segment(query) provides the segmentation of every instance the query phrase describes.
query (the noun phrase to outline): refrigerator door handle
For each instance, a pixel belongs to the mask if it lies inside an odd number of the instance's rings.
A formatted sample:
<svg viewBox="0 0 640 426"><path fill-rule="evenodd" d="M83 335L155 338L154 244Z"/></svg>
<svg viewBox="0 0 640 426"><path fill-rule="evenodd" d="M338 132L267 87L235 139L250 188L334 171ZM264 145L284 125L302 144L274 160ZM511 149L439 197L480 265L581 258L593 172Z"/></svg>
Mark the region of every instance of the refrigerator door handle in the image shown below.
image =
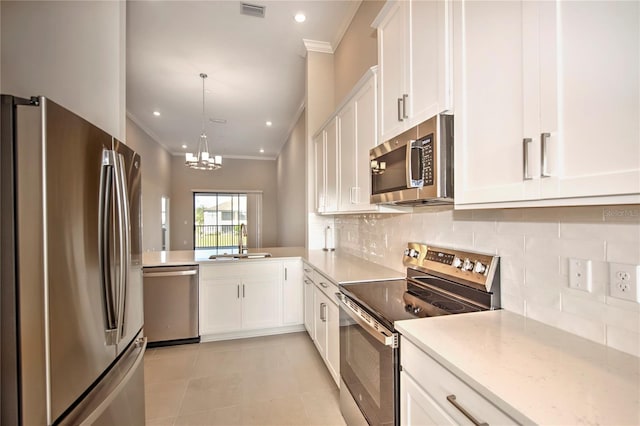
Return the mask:
<svg viewBox="0 0 640 426"><path fill-rule="evenodd" d="M116 302L117 294L114 290L114 282L111 265L113 261L111 255L111 229L113 222L112 212L113 208L112 204L114 188L114 168L115 162L114 151L104 150L103 155L100 182L99 207L99 230L98 234L100 273L103 295L105 314L105 334L106 344L110 346L117 344L117 313Z"/></svg>
<svg viewBox="0 0 640 426"><path fill-rule="evenodd" d="M130 237L129 210L124 161L122 154L115 152L115 159L116 195L118 210L119 250L119 279L117 293L117 343L119 343L124 335L125 305L129 272L130 256Z"/></svg>

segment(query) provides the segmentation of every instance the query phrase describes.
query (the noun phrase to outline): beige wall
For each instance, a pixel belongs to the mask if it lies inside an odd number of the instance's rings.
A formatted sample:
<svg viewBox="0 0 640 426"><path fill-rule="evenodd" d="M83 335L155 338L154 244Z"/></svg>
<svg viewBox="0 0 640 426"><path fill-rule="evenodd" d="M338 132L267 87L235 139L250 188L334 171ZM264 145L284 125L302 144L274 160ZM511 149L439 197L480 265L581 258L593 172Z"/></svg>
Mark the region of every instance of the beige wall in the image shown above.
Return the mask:
<svg viewBox="0 0 640 426"><path fill-rule="evenodd" d="M377 36L376 31L371 24L381 9L385 2L376 0L365 0L361 4L339 45L335 50L334 56L335 88L335 101L338 105L370 67L378 64L377 47Z"/></svg>
<svg viewBox="0 0 640 426"><path fill-rule="evenodd" d="M277 243L277 187L276 160L254 160L223 158L223 168L215 171L200 171L187 168L184 164L184 156L171 156L171 250L191 250L193 246L193 191L263 191L262 212L262 247L275 247ZM249 246L253 245L250 237ZM254 230L249 230L250 236Z"/></svg>
<svg viewBox="0 0 640 426"><path fill-rule="evenodd" d="M171 155L160 145L131 120L127 118L127 145L140 154L142 169L142 207L143 239L142 247L144 251L156 251L162 249L161 236L161 196L170 197L171 187Z"/></svg>
<svg viewBox="0 0 640 426"><path fill-rule="evenodd" d="M276 161L277 179L277 199L278 203L277 218L277 227L278 231L277 246L305 246L306 207L305 200L305 160L306 156L305 143L306 128L305 123L305 116L304 111L300 116L288 140L282 149Z"/></svg>
<svg viewBox="0 0 640 426"><path fill-rule="evenodd" d="M43 95L62 105L121 140L126 140L126 45L126 1L4 1L0 3L1 13L1 75L0 88L2 92L24 97Z"/></svg>

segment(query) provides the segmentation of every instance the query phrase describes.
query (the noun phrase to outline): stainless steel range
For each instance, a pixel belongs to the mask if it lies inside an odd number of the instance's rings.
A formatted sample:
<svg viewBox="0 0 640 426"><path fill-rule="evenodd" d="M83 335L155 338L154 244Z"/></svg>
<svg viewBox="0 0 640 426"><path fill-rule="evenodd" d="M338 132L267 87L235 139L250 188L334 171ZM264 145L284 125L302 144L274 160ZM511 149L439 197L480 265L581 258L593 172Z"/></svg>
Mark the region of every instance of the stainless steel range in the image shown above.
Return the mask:
<svg viewBox="0 0 640 426"><path fill-rule="evenodd" d="M342 414L349 425L399 425L399 363L398 335L394 327L395 321L497 309L500 307L499 286L499 257L491 255L439 247L417 243L409 243L402 260L407 269L407 279L359 283L342 284L337 295L340 301L340 363L341 379L340 398Z"/></svg>

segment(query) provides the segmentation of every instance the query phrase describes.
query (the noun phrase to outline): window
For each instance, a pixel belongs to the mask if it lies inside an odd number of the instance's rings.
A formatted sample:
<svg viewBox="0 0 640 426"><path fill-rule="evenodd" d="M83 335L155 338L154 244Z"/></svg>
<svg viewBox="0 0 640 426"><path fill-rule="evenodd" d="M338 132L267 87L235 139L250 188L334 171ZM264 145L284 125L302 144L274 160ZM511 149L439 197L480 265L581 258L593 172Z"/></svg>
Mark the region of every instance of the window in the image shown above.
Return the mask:
<svg viewBox="0 0 640 426"><path fill-rule="evenodd" d="M213 193L194 193L194 249L225 249L229 251L238 247L240 224L247 224L247 194L235 193Z"/></svg>

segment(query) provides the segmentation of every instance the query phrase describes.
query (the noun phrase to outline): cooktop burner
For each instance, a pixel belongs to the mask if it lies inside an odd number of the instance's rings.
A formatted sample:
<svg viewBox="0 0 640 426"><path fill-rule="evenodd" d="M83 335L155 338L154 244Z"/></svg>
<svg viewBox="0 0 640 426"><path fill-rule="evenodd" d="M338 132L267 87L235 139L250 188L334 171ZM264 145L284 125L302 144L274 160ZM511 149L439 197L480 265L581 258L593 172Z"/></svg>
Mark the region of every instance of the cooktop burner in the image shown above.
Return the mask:
<svg viewBox="0 0 640 426"><path fill-rule="evenodd" d="M497 257L447 249L439 249L429 246L411 243L405 253L405 265L409 266L407 270L407 279L344 284L339 286L343 293L360 305L388 328L394 331L393 322L401 320L480 311L499 308L497 269Z"/></svg>

